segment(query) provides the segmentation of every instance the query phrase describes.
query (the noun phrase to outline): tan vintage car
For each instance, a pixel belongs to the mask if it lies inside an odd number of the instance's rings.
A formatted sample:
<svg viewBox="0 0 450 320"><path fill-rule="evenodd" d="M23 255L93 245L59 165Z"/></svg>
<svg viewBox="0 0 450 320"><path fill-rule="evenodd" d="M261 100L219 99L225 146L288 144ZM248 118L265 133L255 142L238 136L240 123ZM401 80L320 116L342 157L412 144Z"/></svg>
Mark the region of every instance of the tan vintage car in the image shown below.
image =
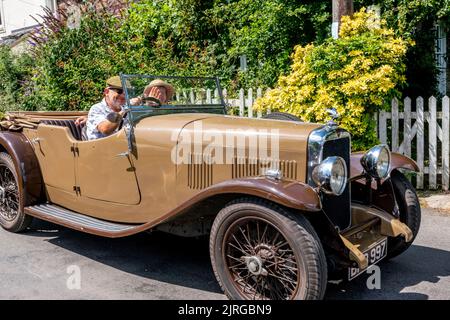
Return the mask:
<svg viewBox="0 0 450 320"><path fill-rule="evenodd" d="M108 137L95 140L83 140L82 128L75 125L74 121L81 113L59 112L33 112L9 114L9 124L0 133L0 222L3 228L12 232L25 231L34 217L81 231L111 238L128 236L151 229L186 237L209 235L212 267L219 283L226 295L233 299L322 299L330 278L353 279L384 258L395 257L407 249L418 233L421 216L419 201L413 187L402 171L418 171L417 163L401 154L391 153L385 145L376 146L366 152L351 153L351 135L331 121L326 124L304 123L289 114L273 113L261 118L246 118L227 115L218 80L214 78L198 78L160 77L171 83L177 91L171 102L164 104L154 98L140 106L132 106L129 100L141 95L146 84L152 80L151 76L121 75L127 101L127 115L119 130Z"/></svg>

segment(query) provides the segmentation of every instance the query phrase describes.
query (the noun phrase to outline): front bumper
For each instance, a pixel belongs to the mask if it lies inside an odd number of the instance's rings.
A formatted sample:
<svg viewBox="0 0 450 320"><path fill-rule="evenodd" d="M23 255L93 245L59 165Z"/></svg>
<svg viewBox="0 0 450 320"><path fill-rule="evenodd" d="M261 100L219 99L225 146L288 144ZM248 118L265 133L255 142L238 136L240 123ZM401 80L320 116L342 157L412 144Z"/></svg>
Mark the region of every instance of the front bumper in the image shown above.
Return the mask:
<svg viewBox="0 0 450 320"><path fill-rule="evenodd" d="M352 223L350 228L344 232L340 232L340 237L343 243L349 251L349 260L354 261L360 270L368 268L368 262L367 258L363 253L371 246L385 237L394 237L403 236L406 242L410 242L413 238L413 234L410 228L399 220L388 213L379 209L373 207L352 203L351 213Z"/></svg>

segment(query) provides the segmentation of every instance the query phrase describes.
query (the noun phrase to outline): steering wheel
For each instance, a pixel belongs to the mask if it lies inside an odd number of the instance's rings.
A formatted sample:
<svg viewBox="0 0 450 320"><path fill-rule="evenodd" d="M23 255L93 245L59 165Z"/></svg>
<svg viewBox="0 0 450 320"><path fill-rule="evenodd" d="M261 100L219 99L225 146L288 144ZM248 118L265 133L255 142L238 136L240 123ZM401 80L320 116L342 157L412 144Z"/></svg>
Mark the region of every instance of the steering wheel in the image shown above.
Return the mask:
<svg viewBox="0 0 450 320"><path fill-rule="evenodd" d="M161 107L162 104L160 100L154 97L153 97L147 96L149 97L142 97L142 102L145 102L150 101L156 103L156 107Z"/></svg>

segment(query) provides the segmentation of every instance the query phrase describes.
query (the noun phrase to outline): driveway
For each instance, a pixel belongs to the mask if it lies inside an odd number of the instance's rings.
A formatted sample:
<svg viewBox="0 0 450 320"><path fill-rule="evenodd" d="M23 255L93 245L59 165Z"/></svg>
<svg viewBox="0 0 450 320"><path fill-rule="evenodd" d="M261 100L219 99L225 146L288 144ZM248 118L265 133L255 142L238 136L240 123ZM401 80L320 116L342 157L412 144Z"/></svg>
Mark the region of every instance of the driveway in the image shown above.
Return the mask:
<svg viewBox="0 0 450 320"><path fill-rule="evenodd" d="M74 231L49 223L35 220L31 230L22 234L12 234L0 229L0 299L189 299L200 300L225 298L217 284L210 265L207 239L186 239L160 233L141 234L127 238L115 239L107 239ZM444 215L430 209L424 209L421 230L413 246L404 254L390 261L381 263L381 289L369 290L366 285L367 275L363 275L352 282L339 284L329 283L326 299L450 299L450 215Z"/></svg>

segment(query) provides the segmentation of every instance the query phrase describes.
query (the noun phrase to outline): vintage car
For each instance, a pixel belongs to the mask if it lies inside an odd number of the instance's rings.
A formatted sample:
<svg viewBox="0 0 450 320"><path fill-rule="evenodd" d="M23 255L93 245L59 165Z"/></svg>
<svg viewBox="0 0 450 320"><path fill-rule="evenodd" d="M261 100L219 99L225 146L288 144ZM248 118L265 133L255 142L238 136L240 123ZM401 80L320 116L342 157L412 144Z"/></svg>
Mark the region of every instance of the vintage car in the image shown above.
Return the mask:
<svg viewBox="0 0 450 320"><path fill-rule="evenodd" d="M351 135L332 120L327 124L305 123L288 114L274 112L262 118L228 116L218 79L214 78L176 77L157 77L173 84L176 92L171 102L164 104L150 96L150 103L134 106L129 103L131 99L141 95L143 88L154 76L120 75L126 97L126 119L117 132L105 138L83 141L82 129L73 122L82 112L33 112L11 113L0 134L0 222L3 228L12 232L26 231L33 217L85 232L105 237L123 237L149 230L158 230L185 237L209 236L212 268L223 291L230 299L322 299L330 278L353 279L384 258L392 258L405 251L411 244L419 230L421 215L419 202L414 188L402 172L419 170L414 161L398 153L391 153L386 145L378 145L365 152L351 153Z"/></svg>

